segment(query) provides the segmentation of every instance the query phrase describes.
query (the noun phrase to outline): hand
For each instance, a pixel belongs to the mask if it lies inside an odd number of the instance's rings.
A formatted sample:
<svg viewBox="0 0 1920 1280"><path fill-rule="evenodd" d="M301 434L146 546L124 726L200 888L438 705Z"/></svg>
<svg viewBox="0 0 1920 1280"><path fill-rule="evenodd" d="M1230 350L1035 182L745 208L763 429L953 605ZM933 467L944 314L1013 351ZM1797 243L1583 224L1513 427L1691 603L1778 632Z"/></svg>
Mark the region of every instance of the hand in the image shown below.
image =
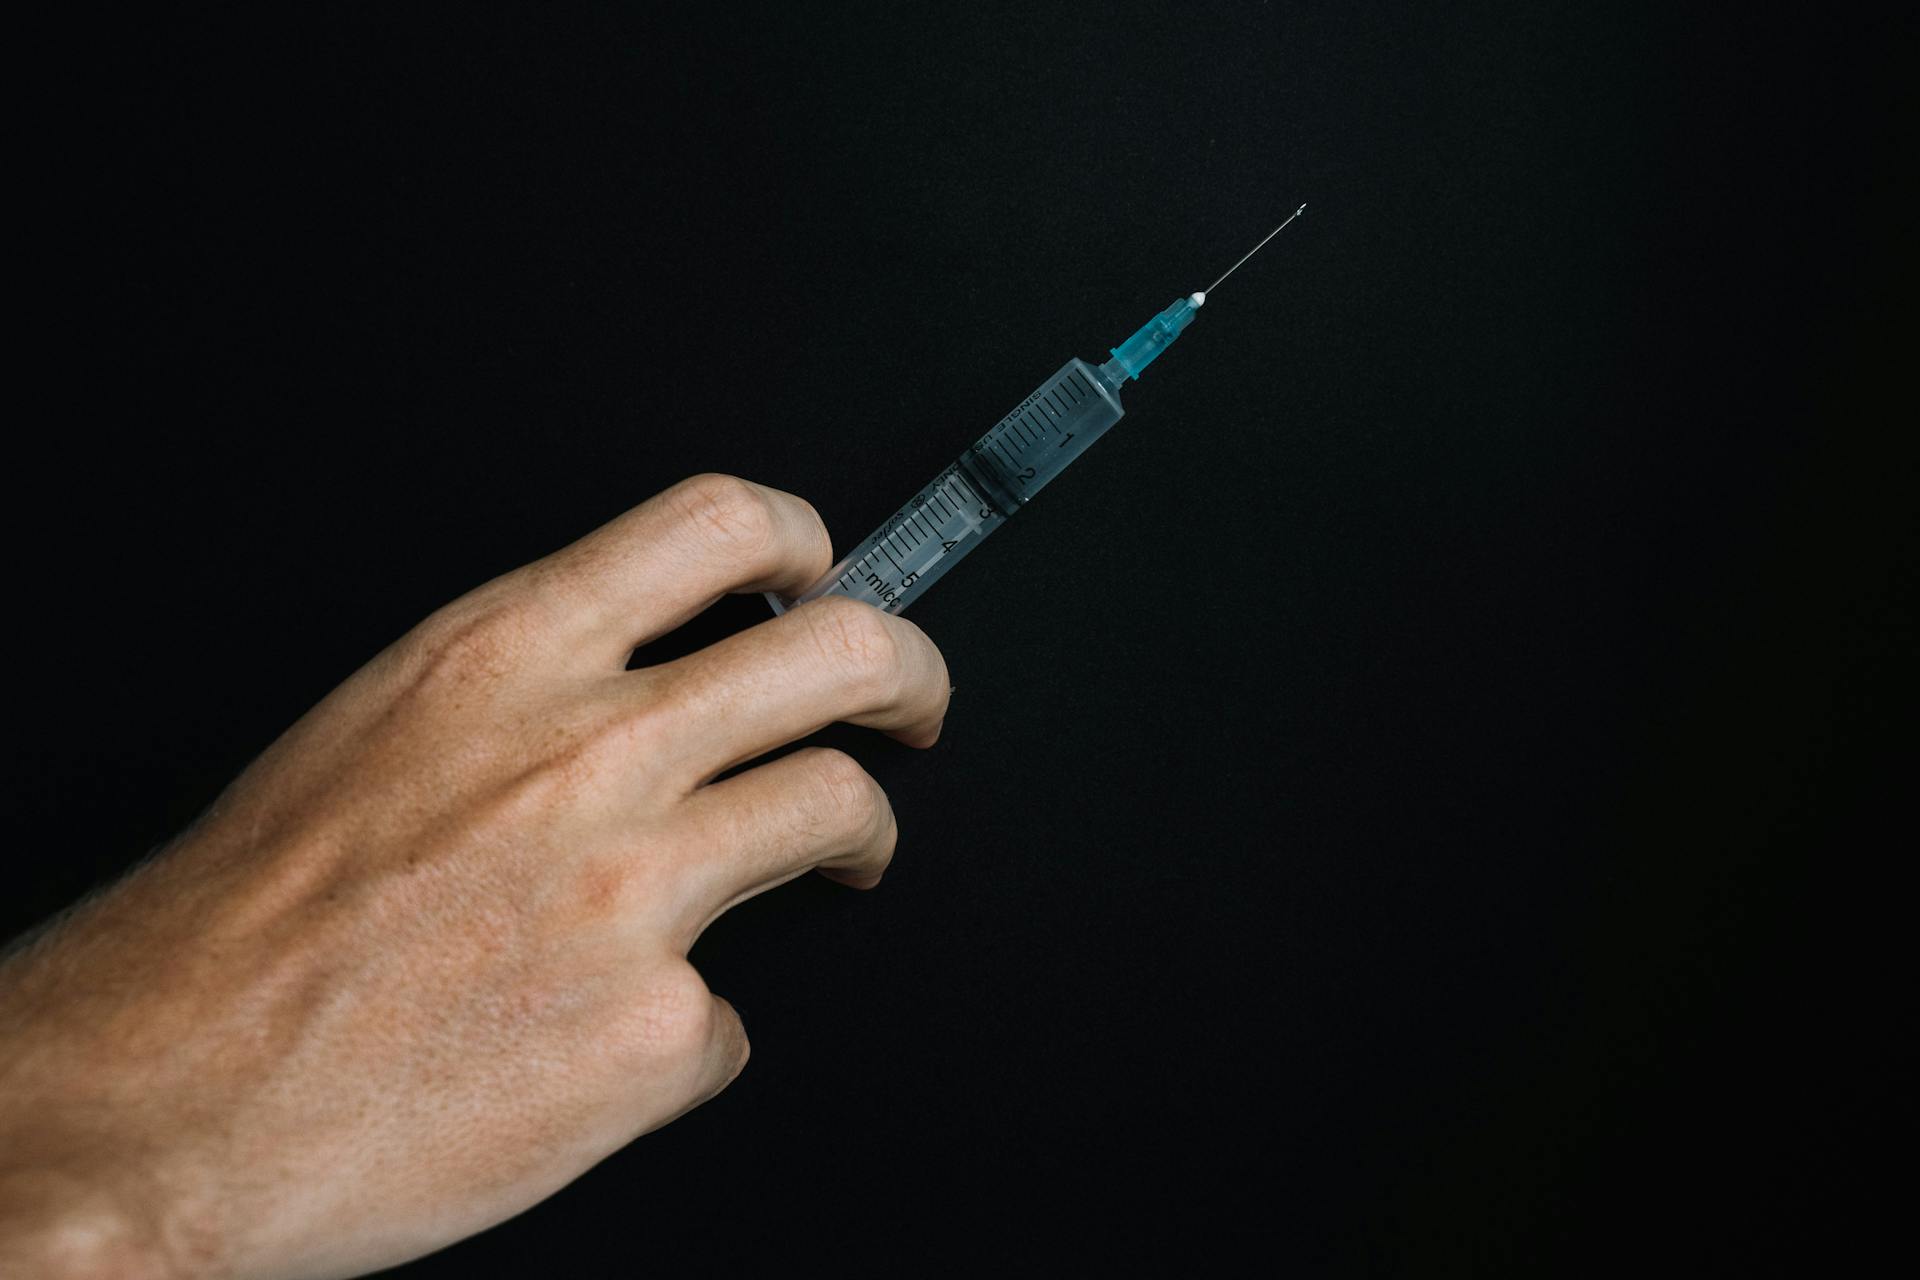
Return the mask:
<svg viewBox="0 0 1920 1280"><path fill-rule="evenodd" d="M801 590L829 568L829 537L800 499L726 476L702 476L678 485L565 550L490 583L437 612L328 696L256 761L173 847L15 953L0 972L0 1271L17 1258L34 1274L337 1276L395 1264L480 1230L537 1202L616 1149L716 1095L744 1066L748 1043L732 1007L710 992L684 957L704 928L728 907L814 868L857 888L878 883L895 845L894 819L881 788L845 754L809 748L716 782L715 775L838 720L871 726L918 747L936 740L950 691L942 656L916 626L847 599L823 598L672 663L627 672L633 648L684 623L726 591Z"/></svg>

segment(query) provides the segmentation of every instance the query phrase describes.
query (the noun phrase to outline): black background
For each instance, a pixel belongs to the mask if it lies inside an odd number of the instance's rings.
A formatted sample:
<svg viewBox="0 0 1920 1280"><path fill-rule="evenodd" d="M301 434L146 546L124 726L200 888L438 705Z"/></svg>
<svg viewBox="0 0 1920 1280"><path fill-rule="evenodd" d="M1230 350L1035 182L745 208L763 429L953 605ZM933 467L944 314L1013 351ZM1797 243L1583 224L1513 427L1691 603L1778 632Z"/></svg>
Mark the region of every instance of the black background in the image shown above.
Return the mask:
<svg viewBox="0 0 1920 1280"><path fill-rule="evenodd" d="M1052 1255L1197 1266L1243 1244L1290 1271L1569 1268L1605 1261L1732 1267L1861 1238L1882 1208L1850 1170L1910 1116L1875 1045L1893 929L1883 911L1902 791L1890 681L1911 637L1911 399L1891 400L1894 114L1905 30L1678 4L1338 4L721 7L199 6L50 34L16 194L33 279L9 480L14 852L3 924L22 929L165 840L323 692L431 609L699 470L731 471L808 497L845 548L1070 355L1093 357L1227 265L1304 199L1308 212L1216 294L1178 346L1129 391L1127 421L912 612L945 651L958 689L942 743L928 755L835 730L890 790L904 836L888 885L868 896L807 879L732 912L692 957L747 1021L754 1061L722 1098L612 1158L545 1204L404 1274L679 1272L887 1256L896 1267ZM688 648L765 616L739 598L668 643Z"/></svg>

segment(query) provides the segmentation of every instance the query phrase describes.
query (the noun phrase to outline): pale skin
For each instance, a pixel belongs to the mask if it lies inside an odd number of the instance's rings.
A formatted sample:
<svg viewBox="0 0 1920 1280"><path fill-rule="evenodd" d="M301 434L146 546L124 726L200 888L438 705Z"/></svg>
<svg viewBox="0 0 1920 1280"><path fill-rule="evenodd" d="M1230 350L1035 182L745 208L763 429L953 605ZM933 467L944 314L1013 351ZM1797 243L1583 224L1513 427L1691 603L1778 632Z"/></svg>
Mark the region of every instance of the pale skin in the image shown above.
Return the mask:
<svg viewBox="0 0 1920 1280"><path fill-rule="evenodd" d="M741 1071L749 1051L740 1019L686 961L692 943L728 907L814 869L859 889L877 885L895 847L896 824L882 789L846 754L809 747L714 781L717 775L836 721L873 727L920 748L937 739L951 689L940 652L914 625L845 599L815 601L672 663L627 671L633 648L678 626L728 591L801 590L830 567L829 537L801 499L727 476L685 481L566 549L487 584L437 612L347 680L278 741L170 848L15 952L0 970L0 1273L81 1277L318 1277L355 1275L426 1253L527 1209L621 1146L712 1098Z"/></svg>

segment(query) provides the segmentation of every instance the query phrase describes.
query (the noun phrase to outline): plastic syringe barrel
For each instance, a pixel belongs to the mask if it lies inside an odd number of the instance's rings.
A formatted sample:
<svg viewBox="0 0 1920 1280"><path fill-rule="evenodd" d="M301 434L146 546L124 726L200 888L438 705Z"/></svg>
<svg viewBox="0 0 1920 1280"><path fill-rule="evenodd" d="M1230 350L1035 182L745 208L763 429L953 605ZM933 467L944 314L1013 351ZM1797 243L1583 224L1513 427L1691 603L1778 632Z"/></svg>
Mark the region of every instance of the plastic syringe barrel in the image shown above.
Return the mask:
<svg viewBox="0 0 1920 1280"><path fill-rule="evenodd" d="M815 584L792 599L766 593L776 614L825 595L838 594L861 599L889 613L900 613L1063 470L1124 414L1118 391L1172 343L1191 321L1197 307L1190 296L1174 302L1111 352L1112 359L1098 367L1074 358L1035 390Z"/></svg>

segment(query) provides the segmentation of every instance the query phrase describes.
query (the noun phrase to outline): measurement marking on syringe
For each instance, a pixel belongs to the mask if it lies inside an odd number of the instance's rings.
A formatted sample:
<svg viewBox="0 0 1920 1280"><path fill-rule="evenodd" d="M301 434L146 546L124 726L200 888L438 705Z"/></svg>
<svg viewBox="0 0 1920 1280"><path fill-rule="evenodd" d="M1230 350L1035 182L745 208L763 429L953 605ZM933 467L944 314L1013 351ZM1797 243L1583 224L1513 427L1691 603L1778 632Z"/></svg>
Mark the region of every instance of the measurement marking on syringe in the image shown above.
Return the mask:
<svg viewBox="0 0 1920 1280"><path fill-rule="evenodd" d="M981 507L985 506L975 489L960 476L957 472L952 481L962 491L964 504L971 507Z"/></svg>
<svg viewBox="0 0 1920 1280"><path fill-rule="evenodd" d="M1207 289L1177 300L1112 352L1113 359L1096 370L1076 359L1028 396L872 535L831 588L824 582L794 598L772 597L776 613L837 588L895 614L902 610L982 538L1020 509L1083 449L1123 416L1118 393L1186 327L1207 297L1305 209L1301 206Z"/></svg>

